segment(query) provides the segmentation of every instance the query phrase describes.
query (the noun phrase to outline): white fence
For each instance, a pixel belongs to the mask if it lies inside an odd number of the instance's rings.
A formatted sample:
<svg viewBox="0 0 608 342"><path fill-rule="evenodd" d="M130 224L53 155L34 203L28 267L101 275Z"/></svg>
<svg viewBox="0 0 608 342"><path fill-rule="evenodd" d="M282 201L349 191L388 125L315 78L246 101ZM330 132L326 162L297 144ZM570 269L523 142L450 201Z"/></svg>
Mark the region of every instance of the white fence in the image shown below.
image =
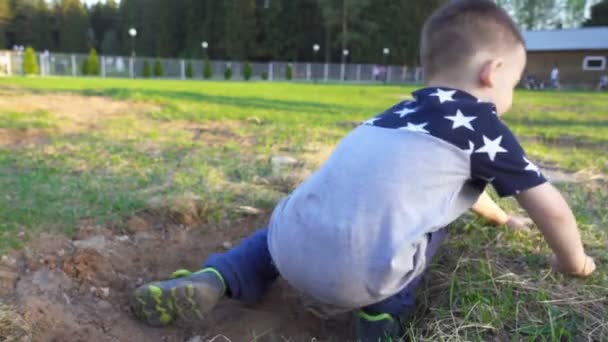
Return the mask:
<svg viewBox="0 0 608 342"><path fill-rule="evenodd" d="M421 68L410 68L403 66L387 66L367 64L297 63L280 62L260 63L252 62L252 79L257 80L266 78L271 81L287 80L287 66L292 65L292 79L300 81L338 82L367 82L416 83L421 82L423 75ZM151 76L156 78L177 79L189 79L187 73L188 65L192 66L192 79L203 79L204 60L176 59L159 59L142 57L108 56L99 56L100 68L100 77L144 78L144 62L147 60L152 74L156 60L160 61L163 67L163 73L161 77ZM73 54L51 53L46 52L37 54L40 76L82 76L84 63L88 56L84 54ZM0 55L0 74L9 75L23 75L23 52L3 51ZM231 61L211 60L212 79L224 79L224 71L229 67L232 71L231 79L242 80L244 63Z"/></svg>

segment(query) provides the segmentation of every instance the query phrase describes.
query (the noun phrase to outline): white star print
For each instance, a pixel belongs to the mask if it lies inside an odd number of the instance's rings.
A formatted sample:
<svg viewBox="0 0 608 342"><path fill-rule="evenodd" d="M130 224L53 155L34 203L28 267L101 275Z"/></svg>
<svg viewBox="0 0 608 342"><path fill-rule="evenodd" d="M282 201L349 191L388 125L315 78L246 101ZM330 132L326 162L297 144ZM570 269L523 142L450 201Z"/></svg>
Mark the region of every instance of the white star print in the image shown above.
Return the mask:
<svg viewBox="0 0 608 342"><path fill-rule="evenodd" d="M457 112L455 116L446 116L444 117L445 119L453 121L453 124L452 129L455 129L460 127L464 127L472 131L475 131L471 124L471 122L477 119L477 117L475 116L464 116L462 112L458 109Z"/></svg>
<svg viewBox="0 0 608 342"><path fill-rule="evenodd" d="M490 139L483 134L484 145L483 147L475 151L475 153L487 153L491 161L494 162L497 153L505 153L509 151L500 146L503 137L502 135L493 140Z"/></svg>
<svg viewBox="0 0 608 342"><path fill-rule="evenodd" d="M536 172L539 177L541 176L541 174L540 170L535 164L530 161L524 156L523 158L526 163L528 164L525 169L527 171L529 171Z"/></svg>
<svg viewBox="0 0 608 342"><path fill-rule="evenodd" d="M380 119L380 117L376 117L372 118L368 120L363 122L364 125L374 125L375 121L381 120Z"/></svg>
<svg viewBox="0 0 608 342"><path fill-rule="evenodd" d="M426 123L419 124L417 125L412 123L408 123L407 126L399 128L401 130L405 130L413 132L420 132L429 134L428 133L430 132L423 128L428 124L428 122Z"/></svg>
<svg viewBox="0 0 608 342"><path fill-rule="evenodd" d="M497 178L493 177L489 178L483 177L479 177L483 180L489 183L493 183L493 181Z"/></svg>
<svg viewBox="0 0 608 342"><path fill-rule="evenodd" d="M473 142L469 140L469 149L464 151L468 154L471 155L472 155L474 151L475 147L474 143Z"/></svg>
<svg viewBox="0 0 608 342"><path fill-rule="evenodd" d="M402 109L402 110L394 112L394 114L399 114L400 118L402 118L410 114L414 113L418 111L418 108L408 108L407 106Z"/></svg>
<svg viewBox="0 0 608 342"><path fill-rule="evenodd" d="M433 94L428 95L431 96L435 96L439 98L439 102L442 103L446 102L447 101L454 101L453 97L456 92L457 91L447 91L437 88L437 92Z"/></svg>

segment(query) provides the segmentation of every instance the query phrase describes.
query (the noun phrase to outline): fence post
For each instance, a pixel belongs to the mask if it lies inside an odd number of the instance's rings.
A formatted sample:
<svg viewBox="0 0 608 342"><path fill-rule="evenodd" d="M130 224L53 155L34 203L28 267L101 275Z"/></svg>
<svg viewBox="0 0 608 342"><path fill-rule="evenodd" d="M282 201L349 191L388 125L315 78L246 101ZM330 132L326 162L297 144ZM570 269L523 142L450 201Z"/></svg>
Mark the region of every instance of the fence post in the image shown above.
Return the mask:
<svg viewBox="0 0 608 342"><path fill-rule="evenodd" d="M182 60L180 60L180 74L181 80L184 80L185 78L185 62L182 58Z"/></svg>
<svg viewBox="0 0 608 342"><path fill-rule="evenodd" d="M75 77L77 76L76 55L71 55L72 71L72 76Z"/></svg>
<svg viewBox="0 0 608 342"><path fill-rule="evenodd" d="M340 75L340 81L343 82L344 82L345 78L345 65L343 62L341 65L340 73L341 77Z"/></svg>
<svg viewBox="0 0 608 342"><path fill-rule="evenodd" d="M42 53L41 53L39 54L38 54L40 70L40 76L44 76L45 75L44 70L45 67L44 62L44 58Z"/></svg>
<svg viewBox="0 0 608 342"><path fill-rule="evenodd" d="M356 74L356 78L358 82L361 81L361 64L357 64Z"/></svg>
<svg viewBox="0 0 608 342"><path fill-rule="evenodd" d="M273 69L272 65L273 66L272 62L269 62L268 67L268 77L269 81L273 81Z"/></svg>
<svg viewBox="0 0 608 342"><path fill-rule="evenodd" d="M129 68L130 78L134 78L134 59L132 56L129 60Z"/></svg>
<svg viewBox="0 0 608 342"><path fill-rule="evenodd" d="M106 68L105 57L102 55L100 60L101 64L101 74L102 78L105 78L106 76Z"/></svg>
<svg viewBox="0 0 608 342"><path fill-rule="evenodd" d="M13 54L9 53L6 54L8 63L7 66L7 74L10 76L12 76L12 62L13 64L12 58Z"/></svg>
<svg viewBox="0 0 608 342"><path fill-rule="evenodd" d="M390 83L391 79L391 74L392 68L389 64L389 66L387 66L387 71L386 82L389 83Z"/></svg>
<svg viewBox="0 0 608 342"><path fill-rule="evenodd" d="M324 82L327 82L328 81L329 73L329 64L327 63L325 63L324 68Z"/></svg>
<svg viewBox="0 0 608 342"><path fill-rule="evenodd" d="M309 63L307 63L306 70L306 77L307 81L310 81L311 77L311 64Z"/></svg>

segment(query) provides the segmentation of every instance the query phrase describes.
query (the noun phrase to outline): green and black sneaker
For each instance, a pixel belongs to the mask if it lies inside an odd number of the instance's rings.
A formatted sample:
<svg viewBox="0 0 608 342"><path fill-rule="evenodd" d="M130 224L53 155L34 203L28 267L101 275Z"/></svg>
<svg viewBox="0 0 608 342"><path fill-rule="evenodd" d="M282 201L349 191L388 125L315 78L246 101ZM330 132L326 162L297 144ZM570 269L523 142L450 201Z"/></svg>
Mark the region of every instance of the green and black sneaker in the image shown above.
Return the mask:
<svg viewBox="0 0 608 342"><path fill-rule="evenodd" d="M226 293L226 286L223 278L219 272L211 267L193 273L187 270L179 270L173 273L169 280L153 282L141 286L132 293L131 300L131 308L135 316L140 320L151 326L165 326L177 321L188 323L198 322L204 319L205 315L211 311L218 301Z"/></svg>
<svg viewBox="0 0 608 342"><path fill-rule="evenodd" d="M401 341L405 333L400 319L387 313L372 315L360 310L357 327L358 342L396 342Z"/></svg>

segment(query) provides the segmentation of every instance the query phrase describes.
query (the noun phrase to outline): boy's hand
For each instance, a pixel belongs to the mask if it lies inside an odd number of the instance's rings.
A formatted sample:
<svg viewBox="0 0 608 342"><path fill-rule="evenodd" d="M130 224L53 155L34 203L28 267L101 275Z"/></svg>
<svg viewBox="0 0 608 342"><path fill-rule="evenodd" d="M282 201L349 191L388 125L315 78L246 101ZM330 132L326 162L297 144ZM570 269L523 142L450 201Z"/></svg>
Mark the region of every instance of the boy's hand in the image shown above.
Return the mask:
<svg viewBox="0 0 608 342"><path fill-rule="evenodd" d="M509 215L506 225L510 228L516 230L526 230L532 227L534 223L530 218L522 216L514 215Z"/></svg>
<svg viewBox="0 0 608 342"><path fill-rule="evenodd" d="M585 257L584 264L577 269L566 269L559 261L556 255L551 256L551 265L554 270L561 273L568 275L579 277L587 277L593 273L596 269L596 265L594 261L591 257L587 256Z"/></svg>

